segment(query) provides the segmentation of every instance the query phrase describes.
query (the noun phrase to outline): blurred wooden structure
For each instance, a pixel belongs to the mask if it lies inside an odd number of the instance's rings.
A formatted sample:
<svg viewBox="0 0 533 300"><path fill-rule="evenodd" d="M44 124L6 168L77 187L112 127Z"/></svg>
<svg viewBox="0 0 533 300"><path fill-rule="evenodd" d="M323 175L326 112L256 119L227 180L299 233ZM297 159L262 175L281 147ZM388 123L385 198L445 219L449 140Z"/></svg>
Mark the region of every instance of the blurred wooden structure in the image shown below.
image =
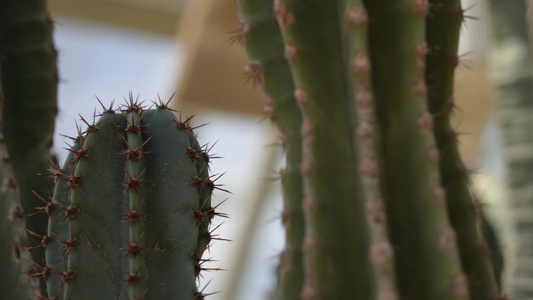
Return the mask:
<svg viewBox="0 0 533 300"><path fill-rule="evenodd" d="M258 115L262 113L262 107L266 103L259 88L255 88L251 82L245 82L243 75L245 66L247 62L244 49L239 45L230 43L231 32L237 29L239 22L238 9L234 0L192 0L185 11L178 32L178 36L184 45L186 54L186 64L182 79L178 87L177 102L196 109L203 108Z"/></svg>
<svg viewBox="0 0 533 300"><path fill-rule="evenodd" d="M177 99L178 105L188 111L195 111L206 109L257 115L261 115L265 100L259 88L255 88L251 82L245 83L243 79L244 67L247 63L244 50L239 46L230 44L230 32L236 29L239 22L238 11L235 0L156 0L150 1L138 0L49 0L49 5L53 15L82 19L116 26L120 26L165 35L176 35L186 52L185 66L178 87ZM459 69L456 78L456 98L459 109L454 123L464 135L460 137L462 153L467 163L471 164L476 161L480 137L492 107L490 91L485 69L482 64L477 63L468 68Z"/></svg>

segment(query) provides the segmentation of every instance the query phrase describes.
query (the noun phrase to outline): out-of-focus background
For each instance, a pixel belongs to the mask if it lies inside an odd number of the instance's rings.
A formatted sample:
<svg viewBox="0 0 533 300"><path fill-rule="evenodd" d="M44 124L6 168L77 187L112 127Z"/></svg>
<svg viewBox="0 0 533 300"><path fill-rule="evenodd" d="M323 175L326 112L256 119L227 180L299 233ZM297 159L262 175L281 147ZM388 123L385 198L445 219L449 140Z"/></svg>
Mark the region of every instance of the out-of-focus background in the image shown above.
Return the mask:
<svg viewBox="0 0 533 300"><path fill-rule="evenodd" d="M59 54L60 79L60 114L57 124L55 149L61 161L66 155L64 140L60 135L76 136L76 123L81 124L79 114L88 120L92 118L95 109L100 109L96 96L108 107L113 100L120 104L130 91L148 104L155 98L168 99L176 91L173 105L185 115L195 113L194 125L209 124L198 129L200 142L213 145L212 152L224 158L214 160L211 169L213 173L224 174L217 182L233 193L216 192L214 202L221 203L219 210L230 215L230 219L216 220L224 223L216 232L223 238L233 242L216 241L208 254L214 261L203 266L227 270L205 272L200 284L206 293L222 291L208 298L213 300L266 299L274 287L277 257L283 246L284 238L280 220L281 208L280 187L277 178L282 159L275 130L262 114L262 108L266 101L259 90L250 83L245 83L242 76L246 60L243 48L230 42L230 32L238 27L238 14L235 0L49 0L49 8L56 21L55 39ZM457 129L463 134L460 138L461 150L466 163L479 169L475 178L476 188L494 210L498 210L498 203L494 203L488 195L497 195L490 189L496 189L504 176L497 126L492 113L493 103L485 64L490 37L490 28L485 0L463 0L468 18L462 29L461 48L461 66L457 72L456 97L459 108L455 121Z"/></svg>

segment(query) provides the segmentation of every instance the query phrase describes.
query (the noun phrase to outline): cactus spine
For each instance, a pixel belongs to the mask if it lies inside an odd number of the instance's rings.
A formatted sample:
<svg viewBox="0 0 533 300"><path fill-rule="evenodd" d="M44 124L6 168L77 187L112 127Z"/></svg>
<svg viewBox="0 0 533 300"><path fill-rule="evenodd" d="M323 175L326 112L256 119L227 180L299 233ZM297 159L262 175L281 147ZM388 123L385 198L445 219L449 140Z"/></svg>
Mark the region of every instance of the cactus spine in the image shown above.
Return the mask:
<svg viewBox="0 0 533 300"><path fill-rule="evenodd" d="M195 280L203 268L202 254L209 242L210 232L206 229L215 213L208 200L215 185L206 172L208 157L192 132L189 118L185 121L176 118L168 107L160 102L155 109L145 110L139 103L130 98L130 103L118 113L108 108L98 121L89 125L84 136L81 132L73 146L63 169L52 168L50 174L57 178L56 188L53 197L47 205L50 219L48 236L50 241L46 248L47 254L47 265L48 297L52 299L200 299L204 296L197 289Z"/></svg>

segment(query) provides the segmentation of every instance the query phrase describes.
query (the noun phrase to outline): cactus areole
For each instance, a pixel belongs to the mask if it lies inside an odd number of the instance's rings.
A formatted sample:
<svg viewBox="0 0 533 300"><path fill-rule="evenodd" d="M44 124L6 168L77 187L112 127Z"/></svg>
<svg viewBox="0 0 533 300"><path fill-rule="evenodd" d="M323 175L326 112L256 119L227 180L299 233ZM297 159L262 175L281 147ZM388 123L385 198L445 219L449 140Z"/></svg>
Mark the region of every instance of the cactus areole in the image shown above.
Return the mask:
<svg viewBox="0 0 533 300"><path fill-rule="evenodd" d="M208 227L216 212L211 206L211 193L216 186L207 171L209 159L205 148L200 145L191 126L191 118L176 117L167 104L160 101L153 109L147 109L130 95L129 102L117 110L105 107L98 120L91 123L81 119L88 126L84 132L80 131L69 149L70 153L61 169L55 164L48 173L56 179L55 191L46 199L41 196L46 205L41 209L49 215L48 232L46 238L46 263L37 265L42 269L41 274L47 281L47 297L51 299L203 299L204 295L197 287L196 279L204 269L202 255L212 239Z"/></svg>

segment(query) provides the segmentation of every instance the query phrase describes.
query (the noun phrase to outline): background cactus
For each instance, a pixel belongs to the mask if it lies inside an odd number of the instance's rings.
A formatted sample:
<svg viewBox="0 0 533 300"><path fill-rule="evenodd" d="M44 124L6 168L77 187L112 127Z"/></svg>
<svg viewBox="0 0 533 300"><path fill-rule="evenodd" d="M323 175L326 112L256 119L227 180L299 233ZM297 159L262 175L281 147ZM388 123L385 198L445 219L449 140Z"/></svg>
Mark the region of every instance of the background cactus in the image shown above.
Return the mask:
<svg viewBox="0 0 533 300"><path fill-rule="evenodd" d="M56 52L52 39L52 19L48 14L45 0L33 1L6 0L0 3L0 60L3 96L3 104L2 129L13 170L15 180L19 188L20 202L24 215L32 214L40 203L39 199L33 194L32 190L44 195L53 187L53 179L36 175L47 169L49 150L53 143L53 134L57 109L57 91L58 75L56 63ZM39 236L45 236L47 217L43 214L38 214L26 220L26 228L37 235L27 234L28 245L40 244ZM44 263L44 250L41 246L32 250L32 258L37 263ZM41 292L45 290L44 281L41 281Z"/></svg>
<svg viewBox="0 0 533 300"><path fill-rule="evenodd" d="M273 29L259 41L256 35L270 28L266 21L276 14L285 45L284 56L290 66L294 85L293 93L300 108L303 154L300 168L304 186L305 239L303 244L305 283L300 293L285 294L283 289L288 282L281 273L279 299L338 299L343 298L374 299L496 299L498 294L494 277L476 219L475 206L468 188L467 175L458 155L453 132L449 125L448 116L452 106L454 62L457 58L458 31L463 19L463 10L459 1L448 3L421 1L335 1L331 2L287 0L274 1L274 12L258 1L240 0L242 36L250 62L247 70L275 104L279 99L268 90L286 71L281 67L267 73L268 62L259 55L258 45L278 45L279 34ZM334 251L336 243L342 243L345 249L358 245L342 255ZM273 116L288 114L289 108L274 106ZM280 270L290 268L290 264L282 260ZM285 219L291 219L292 210L285 210ZM276 59L283 61L281 51L277 50ZM293 200L286 196L285 206ZM265 53L269 47L264 46L260 49ZM349 225L338 219L354 222ZM434 129L439 138L435 142ZM367 202L366 217L363 206ZM395 276L386 275L395 270ZM333 232L343 232L337 237ZM295 247L288 243L288 250Z"/></svg>

